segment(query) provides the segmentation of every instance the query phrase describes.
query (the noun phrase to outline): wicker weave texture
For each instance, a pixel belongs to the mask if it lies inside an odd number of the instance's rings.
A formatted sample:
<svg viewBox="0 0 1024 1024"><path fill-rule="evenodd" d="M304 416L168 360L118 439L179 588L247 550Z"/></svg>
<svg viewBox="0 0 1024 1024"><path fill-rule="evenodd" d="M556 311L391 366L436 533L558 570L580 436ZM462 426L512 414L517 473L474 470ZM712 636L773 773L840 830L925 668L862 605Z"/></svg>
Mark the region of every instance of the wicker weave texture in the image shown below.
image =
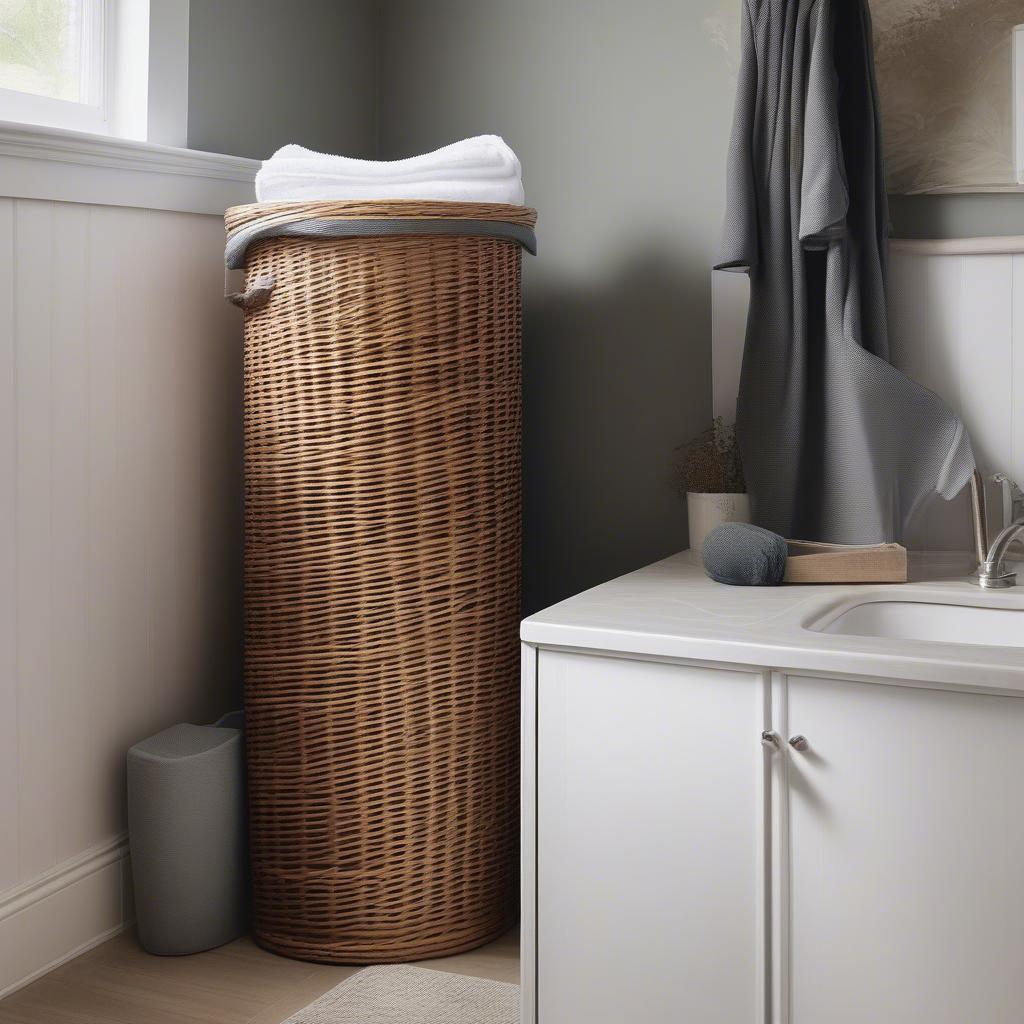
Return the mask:
<svg viewBox="0 0 1024 1024"><path fill-rule="evenodd" d="M517 908L518 728L518 625L520 594L520 250L512 242L471 237L409 236L335 239L273 238L255 244L248 255L247 281L271 273L277 281L269 306L245 315L245 673L255 935L265 947L298 958L339 963L392 962L454 953L483 943L510 926ZM271 204L243 208L243 220L270 207L302 207L291 216L342 215L345 204ZM410 216L405 204L362 204L366 216ZM444 203L428 215L479 217L478 207Z"/></svg>

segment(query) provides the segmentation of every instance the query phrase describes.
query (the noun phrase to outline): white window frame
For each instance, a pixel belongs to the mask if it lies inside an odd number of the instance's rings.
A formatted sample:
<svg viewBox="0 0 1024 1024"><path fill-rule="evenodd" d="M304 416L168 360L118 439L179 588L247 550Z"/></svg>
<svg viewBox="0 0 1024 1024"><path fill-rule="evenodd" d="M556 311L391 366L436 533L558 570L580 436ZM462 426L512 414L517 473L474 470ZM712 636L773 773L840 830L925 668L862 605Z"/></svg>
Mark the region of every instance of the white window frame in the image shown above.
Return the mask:
<svg viewBox="0 0 1024 1024"><path fill-rule="evenodd" d="M90 0L85 24L86 74L82 84L85 101L77 103L0 88L0 121L42 128L53 128L180 147L187 145L188 49L188 0ZM96 60L90 59L99 49L101 57Z"/></svg>

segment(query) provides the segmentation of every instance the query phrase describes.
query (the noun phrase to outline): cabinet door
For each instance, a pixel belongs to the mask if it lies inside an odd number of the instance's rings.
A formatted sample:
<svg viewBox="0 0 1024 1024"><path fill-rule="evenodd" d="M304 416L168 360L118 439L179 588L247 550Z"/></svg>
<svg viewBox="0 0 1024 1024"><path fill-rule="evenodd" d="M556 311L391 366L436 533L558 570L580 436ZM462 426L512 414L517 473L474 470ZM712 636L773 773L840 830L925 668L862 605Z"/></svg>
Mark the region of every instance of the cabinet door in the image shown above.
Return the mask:
<svg viewBox="0 0 1024 1024"><path fill-rule="evenodd" d="M788 682L788 734L803 734L810 745L802 752L784 744L789 779L790 907L789 936L791 1021L800 1024L1021 1024L1024 1010L1024 699L792 677Z"/></svg>
<svg viewBox="0 0 1024 1024"><path fill-rule="evenodd" d="M539 1024L698 1024L752 1024L763 1020L761 873L764 856L763 684L759 675L540 651L538 664L537 999Z"/></svg>

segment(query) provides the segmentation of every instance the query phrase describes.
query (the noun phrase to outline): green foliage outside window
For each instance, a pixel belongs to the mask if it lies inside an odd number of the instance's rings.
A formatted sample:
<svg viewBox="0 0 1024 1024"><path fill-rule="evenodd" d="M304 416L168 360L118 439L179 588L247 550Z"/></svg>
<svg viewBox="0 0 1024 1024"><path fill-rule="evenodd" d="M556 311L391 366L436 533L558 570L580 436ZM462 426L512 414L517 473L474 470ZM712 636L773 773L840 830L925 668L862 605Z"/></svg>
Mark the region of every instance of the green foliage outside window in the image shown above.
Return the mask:
<svg viewBox="0 0 1024 1024"><path fill-rule="evenodd" d="M0 0L0 88L76 102L81 101L81 34L82 0Z"/></svg>

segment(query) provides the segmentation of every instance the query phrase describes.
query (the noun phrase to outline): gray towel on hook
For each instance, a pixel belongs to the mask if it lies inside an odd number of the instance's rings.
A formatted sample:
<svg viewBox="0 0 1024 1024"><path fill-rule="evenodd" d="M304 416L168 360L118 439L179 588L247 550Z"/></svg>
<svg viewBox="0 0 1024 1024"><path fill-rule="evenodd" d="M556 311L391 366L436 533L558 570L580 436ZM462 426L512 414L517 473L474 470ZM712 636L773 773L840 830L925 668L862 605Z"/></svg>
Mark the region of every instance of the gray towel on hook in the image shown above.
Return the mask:
<svg viewBox="0 0 1024 1024"><path fill-rule="evenodd" d="M718 268L749 270L751 297L737 414L737 430L755 522L779 534L840 543L900 541L911 518L937 493L950 500L965 486L975 465L971 445L960 419L936 396L890 366L886 306L887 212L869 10L865 0L742 0L743 44L727 182L727 205Z"/></svg>

